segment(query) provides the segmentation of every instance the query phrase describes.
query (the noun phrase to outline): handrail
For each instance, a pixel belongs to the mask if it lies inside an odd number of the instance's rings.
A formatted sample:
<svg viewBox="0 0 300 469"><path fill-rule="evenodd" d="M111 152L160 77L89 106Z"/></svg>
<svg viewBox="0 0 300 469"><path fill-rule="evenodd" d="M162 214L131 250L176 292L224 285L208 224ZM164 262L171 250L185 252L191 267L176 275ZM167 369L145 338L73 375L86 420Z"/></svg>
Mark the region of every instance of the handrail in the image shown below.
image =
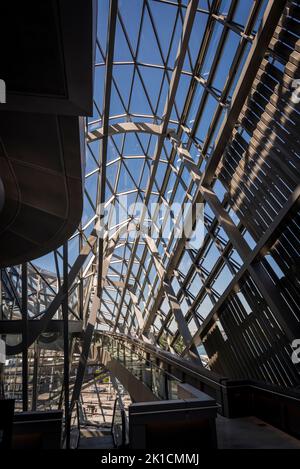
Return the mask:
<svg viewBox="0 0 300 469"><path fill-rule="evenodd" d="M102 332L98 331L105 347L105 339L109 344L113 339L114 343L119 342L127 347L134 346L134 353L140 350L143 357L149 360L149 355L174 369L176 374L178 373L184 382L190 383L215 399L220 406L220 413L226 417L239 417L247 415L253 415L292 435L299 435L299 422L296 416L299 409L300 399L300 389L292 388L285 388L272 384L257 382L251 379L242 378L238 379L229 378L199 367L192 362L189 362L181 357L177 357L159 349L154 345L150 343L144 343L139 339L122 334ZM264 404L268 402L267 406Z"/></svg>
<svg viewBox="0 0 300 469"><path fill-rule="evenodd" d="M177 367L185 373L198 379L203 383L216 389L221 391L219 397L223 402L223 391L229 389L249 387L249 389L258 390L262 390L267 393L293 399L299 402L300 400L300 394L299 390L291 388L283 388L272 384L262 383L247 379L232 379L218 374L212 371L201 368L200 370L194 363L189 363L181 357L174 356L163 350L158 349L155 345L141 342L141 340L121 334L101 332L100 336L122 341L122 343L127 342L127 346L131 344L147 353L151 354L171 365Z"/></svg>
<svg viewBox="0 0 300 469"><path fill-rule="evenodd" d="M152 360L147 360L151 366L153 368L157 369L157 371L161 372L165 375L169 376L170 378L179 382L181 382L180 379L173 375L169 372L161 368L154 363L153 362ZM141 358L144 358L141 353L135 350L133 353L134 353ZM132 349L126 345L124 344L123 343L123 347L129 351L132 352Z"/></svg>
<svg viewBox="0 0 300 469"><path fill-rule="evenodd" d="M123 334L104 332L100 331L99 334L104 337L113 338L120 341L120 339L140 348L147 352L151 354L155 354L157 357L183 369L186 369L188 372L197 376L204 380L208 381L216 387L220 387L220 382L229 380L226 376L222 376L214 372L203 367L200 367L194 363L188 362L180 356L176 356L164 350L160 349L153 344L145 343L139 339L127 336Z"/></svg>
<svg viewBox="0 0 300 469"><path fill-rule="evenodd" d="M174 398L170 385L170 383L174 382L178 384L182 382L179 378L170 373L163 368L158 366L150 359L144 356L137 350L133 350L123 341L119 341L120 347L115 348L114 338L109 336L104 336L108 341L103 343L103 347L106 348L114 359L116 351L118 360L134 375L143 381L142 375L139 374L144 371L150 371L150 380L143 383L160 399L169 399Z"/></svg>

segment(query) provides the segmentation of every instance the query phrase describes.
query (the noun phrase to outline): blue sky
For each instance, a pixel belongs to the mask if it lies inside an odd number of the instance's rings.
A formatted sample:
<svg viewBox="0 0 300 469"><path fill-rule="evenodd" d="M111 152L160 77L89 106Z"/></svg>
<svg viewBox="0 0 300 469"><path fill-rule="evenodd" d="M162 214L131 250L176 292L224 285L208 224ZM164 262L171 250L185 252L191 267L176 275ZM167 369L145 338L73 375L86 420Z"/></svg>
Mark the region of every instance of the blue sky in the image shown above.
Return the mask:
<svg viewBox="0 0 300 469"><path fill-rule="evenodd" d="M143 7L143 0L119 0L119 15L117 19L113 74L113 82L110 106L110 123L130 120L137 121L161 123L173 68L180 39L185 10L153 0L149 0L143 14L143 22L140 30ZM142 201L144 191L147 186L157 137L146 134L124 134L108 139L106 201L113 195L120 194L129 190L137 190L129 196L134 201ZM211 84L214 92L205 98L202 114L194 136L201 146L207 135L218 103L216 98L221 96L238 47L242 37L235 32L229 30L216 72ZM207 22L207 2L201 0L198 7L204 11L197 12L182 73L171 116L170 126L177 127L191 82L192 75ZM101 115L103 103L105 70L104 61L106 46L109 0L99 0L98 22L98 44L96 57L94 97L94 115L88 119L89 130L102 126ZM99 151L99 141L86 147L86 163L85 174L94 173L87 177L85 184L84 211L82 221L83 226L93 217L97 194ZM182 173L182 180L175 191L177 176L173 170L166 186L164 196L167 201L174 195L174 201L182 203L189 190L195 191L189 174L185 168ZM198 78L204 80L208 79L216 52L224 26L219 22L215 22L212 39L208 46ZM168 169L167 161L169 157L171 148L170 143L166 142L161 157L153 189L152 201L157 201L157 191L161 188ZM201 102L205 93L205 87L198 82L190 110L184 124L192 129ZM240 0L233 21L243 29L254 0ZM225 265L215 284L216 289L221 295L233 276ZM207 253L204 264L208 271L212 268L220 254L214 242ZM54 257L51 253L34 263L49 270L54 270ZM78 237L69 242L70 264L74 261L78 252L79 246ZM249 50L249 45L239 66L227 100L229 105L231 95ZM196 275L191 286L191 293L195 296L202 283ZM199 308L201 314L206 315L211 305L208 296ZM222 121L227 115L224 109L214 131L211 142L212 146ZM199 149L193 145L189 151L197 164L200 158ZM219 14L226 15L231 2L222 0ZM215 185L216 194L222 200L225 190L221 183ZM186 272L189 261L185 255L180 265L181 270ZM266 0L252 31L256 31L266 4ZM248 232L245 237L252 249L255 243ZM174 163L177 170L182 167L178 157ZM123 255L125 259L131 254L124 246ZM213 219L211 209L205 207L206 214ZM115 269L123 273L125 268L116 265ZM151 275L153 281L156 270L152 268ZM240 261L237 254L233 252L236 262ZM205 160L200 169L205 168ZM143 157L134 159L130 156ZM92 224L85 233L91 230ZM183 142L188 137L183 136ZM224 240L226 235L222 233Z"/></svg>

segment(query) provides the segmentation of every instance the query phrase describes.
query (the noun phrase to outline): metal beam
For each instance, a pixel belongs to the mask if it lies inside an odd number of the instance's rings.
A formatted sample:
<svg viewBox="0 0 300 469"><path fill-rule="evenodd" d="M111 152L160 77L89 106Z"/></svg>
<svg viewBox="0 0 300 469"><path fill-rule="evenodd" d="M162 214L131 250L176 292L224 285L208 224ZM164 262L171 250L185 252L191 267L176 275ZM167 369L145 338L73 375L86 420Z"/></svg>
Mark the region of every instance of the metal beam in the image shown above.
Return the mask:
<svg viewBox="0 0 300 469"><path fill-rule="evenodd" d="M37 344L35 344L34 349L34 360L33 367L32 388L32 404L31 409L32 411L36 411L37 406L38 390L38 378L39 360L39 356L40 352L39 348Z"/></svg>
<svg viewBox="0 0 300 469"><path fill-rule="evenodd" d="M69 299L68 294L69 289L68 280L68 242L65 242L63 246L63 279L64 297L62 303L63 329L64 358L64 378L63 382L64 390L64 409L65 431L64 435L65 439L66 449L70 449L70 417L71 417L69 405L69 332L68 309L68 303Z"/></svg>
<svg viewBox="0 0 300 469"><path fill-rule="evenodd" d="M254 80L257 74L260 65L263 59L286 4L286 0L269 0L266 10L262 19L261 25L254 40L246 61L244 65L233 95L230 108L226 118L222 124L215 142L215 147L212 155L208 160L201 184L207 186L213 181L216 169L225 149L246 99L250 92Z"/></svg>
<svg viewBox="0 0 300 469"><path fill-rule="evenodd" d="M117 134L137 132L142 133L147 133L155 135L162 135L162 125L153 124L146 122L122 122L115 124L108 125L108 120L107 125L103 125L100 129L95 129L88 132L86 136L87 142L88 144L98 140L101 140L107 137L110 137ZM165 130L165 136L171 134L175 131L171 128Z"/></svg>
<svg viewBox="0 0 300 469"><path fill-rule="evenodd" d="M228 143L244 103L251 89L252 84L255 78L261 62L265 54L271 39L286 3L285 0L276 1L270 0L267 7L259 30L250 50L248 58L243 67L240 78L237 84L230 109L221 127L216 140L216 144L213 153L208 161L192 203L191 211L191 218L193 226L197 221L196 212L195 208L204 201L201 185L209 186L213 180L215 171L225 148ZM187 239L183 234L182 238L178 240L177 244L170 259L166 272L166 277L170 278L178 264L185 248ZM146 335L155 316L155 312L162 300L163 294L163 286L157 291L157 298L145 322L143 333Z"/></svg>
<svg viewBox="0 0 300 469"><path fill-rule="evenodd" d="M65 295L64 286L62 285L59 289L56 295L43 315L39 320L36 328L29 328L28 335L28 347L33 344L38 337L49 325L53 317L61 305ZM99 222L97 222L87 241L81 250L77 258L69 272L68 279L69 289L72 286L79 272L94 246L98 238ZM6 351L7 355L16 355L22 353L22 343L13 346L6 344Z"/></svg>
<svg viewBox="0 0 300 469"><path fill-rule="evenodd" d="M248 263L248 270L263 296L269 305L277 320L284 330L288 338L292 341L294 338L294 330L286 320L284 312L286 307L280 294L264 270L261 264ZM224 229L236 250L245 262L250 256L251 250L236 226L231 219L227 212L219 201L213 190L202 186L202 192L205 199L209 204L219 222L220 226Z"/></svg>
<svg viewBox="0 0 300 469"><path fill-rule="evenodd" d="M161 261L159 253L155 243L153 239L146 234L144 234L144 238L152 256L154 260L155 266L159 276L161 282L164 288L165 296L169 304L172 313L177 323L179 332L184 342L185 346L190 348L188 349L193 353L193 358L197 358L202 365L196 346L191 345L192 337L185 319L173 288L171 284L165 277L165 270Z"/></svg>
<svg viewBox="0 0 300 469"><path fill-rule="evenodd" d="M28 271L27 262L22 265L22 271L21 275L22 283L22 310L21 308L22 316L22 399L23 411L28 411L28 316Z"/></svg>
<svg viewBox="0 0 300 469"><path fill-rule="evenodd" d="M269 228L259 241L254 249L250 253L248 257L238 272L232 280L209 314L205 319L199 330L194 336L193 342L197 344L201 342L200 338L205 336L211 326L218 318L221 310L228 297L238 288L239 283L251 264L255 264L259 259L267 253L286 225L286 222L290 215L299 209L300 201L300 184L287 201L286 205L282 209L272 223Z"/></svg>
<svg viewBox="0 0 300 469"><path fill-rule="evenodd" d="M23 320L0 320L0 335L3 334L3 335L10 334L15 335L22 334L22 324ZM52 319L47 326L42 332L49 333L56 333L63 334L63 321L61 320ZM69 320L69 333L72 335L79 336L82 332L82 321L74 320ZM32 319L28 319L28 330L31 331L33 335L40 334L39 320Z"/></svg>
<svg viewBox="0 0 300 469"><path fill-rule="evenodd" d="M169 90L163 113L163 123L161 127L161 134L158 138L154 152L153 163L151 167L150 174L144 200L144 207L140 219L140 225L142 227L146 213L146 208L149 202L161 153L166 133L175 99L187 49L198 5L198 0L190 0L185 15L181 39L178 48L175 64L170 83ZM139 241L139 236L137 236L132 251L125 282L128 285L132 268L136 254ZM126 288L125 288L121 297L119 307L116 316L115 325L113 329L114 333L118 327L118 323L126 293Z"/></svg>
<svg viewBox="0 0 300 469"><path fill-rule="evenodd" d="M116 25L118 5L118 0L110 0L109 24L108 29L108 41L106 61L105 93L103 111L103 127L104 135L101 141L100 166L100 174L98 188L98 204L103 204L105 200L106 172L108 134L109 113L111 94L114 50ZM74 405L79 399L92 340L98 312L101 305L103 257L103 232L101 226L98 248L98 267L97 272L94 277L94 293L91 310L87 322L84 334L81 354L72 396L71 405L71 411ZM101 224L103 213L99 213L100 224Z"/></svg>

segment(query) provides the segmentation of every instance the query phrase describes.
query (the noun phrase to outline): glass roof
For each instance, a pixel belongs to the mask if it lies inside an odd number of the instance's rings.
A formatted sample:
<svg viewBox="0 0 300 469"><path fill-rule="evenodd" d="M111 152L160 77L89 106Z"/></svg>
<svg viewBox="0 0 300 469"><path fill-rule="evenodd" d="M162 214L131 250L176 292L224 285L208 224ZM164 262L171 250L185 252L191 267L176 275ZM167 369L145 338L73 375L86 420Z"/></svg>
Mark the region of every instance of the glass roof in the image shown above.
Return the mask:
<svg viewBox="0 0 300 469"><path fill-rule="evenodd" d="M98 323L100 328L135 334L155 309L151 329L162 346L167 346L176 351L181 339L175 319L171 313L169 303L162 297L160 304L156 303L163 281L154 262L157 257L164 272L168 272L176 243L176 225L179 216L173 208L174 204L180 206L193 200L198 185L179 153L178 148L186 150L197 174L202 174L229 106L239 77L266 6L267 1L247 0L176 1L170 0L98 0L97 38L94 91L94 114L86 122L87 139L86 152L84 207L82 221L77 231L69 241L69 259L70 269L93 229L104 206L104 240L98 246L103 278ZM239 256L229 242L224 230L218 225L210 207L206 204L204 210L204 225L202 237L193 239L173 269L172 284L190 332L194 334L230 281L240 262ZM87 291L93 292L93 276L98 268L97 253L94 248L87 259L77 278L82 281ZM33 263L34 265L56 273L59 280L62 273L62 248ZM151 226L157 255L153 255L143 236L137 235L137 231L124 229L131 220L137 229L141 225ZM220 201L224 194L224 188L218 180L213 187ZM113 249L109 250L109 241L118 233ZM199 260L197 256L200 247L206 251ZM79 303L76 298L73 302L75 315ZM211 270L216 268L214 277L208 281Z"/></svg>

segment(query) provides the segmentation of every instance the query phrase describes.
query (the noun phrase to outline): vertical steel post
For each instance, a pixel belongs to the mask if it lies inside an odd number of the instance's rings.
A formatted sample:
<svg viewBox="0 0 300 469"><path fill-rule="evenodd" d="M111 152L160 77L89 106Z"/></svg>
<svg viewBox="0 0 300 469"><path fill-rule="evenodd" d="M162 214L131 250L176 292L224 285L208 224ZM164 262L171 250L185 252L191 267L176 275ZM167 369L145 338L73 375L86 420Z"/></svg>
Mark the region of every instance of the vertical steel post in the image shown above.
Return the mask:
<svg viewBox="0 0 300 469"><path fill-rule="evenodd" d="M28 320L27 316L28 310L28 270L27 263L22 264L21 273L22 299L21 303L22 323L22 405L23 411L28 411Z"/></svg>
<svg viewBox="0 0 300 469"><path fill-rule="evenodd" d="M39 358L39 350L37 345L35 343L34 356L33 374L32 389L32 403L31 407L32 411L36 411L37 406L38 390L38 378Z"/></svg>
<svg viewBox="0 0 300 469"><path fill-rule="evenodd" d="M63 284L64 296L62 304L63 326L64 357L64 401L65 415L65 435L66 449L70 449L70 421L69 392L69 335L68 312L68 243L66 242L63 246Z"/></svg>

